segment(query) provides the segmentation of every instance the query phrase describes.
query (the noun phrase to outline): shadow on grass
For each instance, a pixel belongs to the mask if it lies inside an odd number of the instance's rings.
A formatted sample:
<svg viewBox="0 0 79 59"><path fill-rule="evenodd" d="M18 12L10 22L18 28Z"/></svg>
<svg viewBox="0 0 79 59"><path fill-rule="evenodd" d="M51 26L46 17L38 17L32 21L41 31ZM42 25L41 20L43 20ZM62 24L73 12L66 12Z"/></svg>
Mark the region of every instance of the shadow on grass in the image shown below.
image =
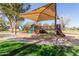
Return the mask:
<svg viewBox="0 0 79 59"><path fill-rule="evenodd" d="M11 56L15 55L21 51L25 49L33 46L34 45L35 45L35 43L33 44L24 44L23 46L12 51L8 54L4 54L1 56ZM39 41L37 42L36 43L41 42Z"/></svg>
<svg viewBox="0 0 79 59"><path fill-rule="evenodd" d="M43 43L43 45L29 44L27 45L25 45L19 48L14 50L7 54L2 55L5 56L15 56L13 55L26 56L24 55L29 56L27 55L34 56L63 56L70 55L77 56L78 54L76 53L79 53L79 50L77 49L72 48L74 47L62 46L54 46L44 45Z"/></svg>
<svg viewBox="0 0 79 59"><path fill-rule="evenodd" d="M57 45L52 46L43 44L41 45L36 45L36 43L38 43L42 40L40 40L38 41L33 44L23 44L22 47L17 48L11 51L7 51L10 52L6 54L2 54L2 56L16 56L14 55L22 56L26 56L24 55L29 56L27 55L34 56L63 56L70 55L68 56L72 55L75 56L79 55L79 47L78 45L77 49L73 47L69 46L58 45L56 46ZM5 43L5 45L6 45L6 44Z"/></svg>

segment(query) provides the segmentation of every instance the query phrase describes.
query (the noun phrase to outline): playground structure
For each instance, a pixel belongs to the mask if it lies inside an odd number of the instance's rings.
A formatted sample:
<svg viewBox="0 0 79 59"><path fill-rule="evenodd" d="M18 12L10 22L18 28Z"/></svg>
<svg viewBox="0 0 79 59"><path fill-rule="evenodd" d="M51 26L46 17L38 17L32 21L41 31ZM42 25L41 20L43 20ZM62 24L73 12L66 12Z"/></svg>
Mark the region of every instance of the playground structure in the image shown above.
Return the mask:
<svg viewBox="0 0 79 59"><path fill-rule="evenodd" d="M57 9L56 4L57 3L52 3L48 4L39 8L36 9L29 12L22 13L21 12L20 17L25 18L31 19L32 20L36 22L36 23L40 21L48 20L51 19L49 20L54 20L55 22L55 28L54 26L55 30L54 28L56 34L58 34L62 36L65 36L60 28L61 28L60 25L57 24L58 17L57 16L57 12L56 7ZM33 24L32 26L31 24L31 27L29 31L29 33L34 33L32 32L41 33L47 33L44 29L40 29L41 27L37 26ZM39 27L39 29L37 29L37 27Z"/></svg>
<svg viewBox="0 0 79 59"><path fill-rule="evenodd" d="M31 27L28 32L31 33L35 33L40 34L38 33L43 34L48 32L46 31L42 28L40 28L42 27L35 24L32 24Z"/></svg>

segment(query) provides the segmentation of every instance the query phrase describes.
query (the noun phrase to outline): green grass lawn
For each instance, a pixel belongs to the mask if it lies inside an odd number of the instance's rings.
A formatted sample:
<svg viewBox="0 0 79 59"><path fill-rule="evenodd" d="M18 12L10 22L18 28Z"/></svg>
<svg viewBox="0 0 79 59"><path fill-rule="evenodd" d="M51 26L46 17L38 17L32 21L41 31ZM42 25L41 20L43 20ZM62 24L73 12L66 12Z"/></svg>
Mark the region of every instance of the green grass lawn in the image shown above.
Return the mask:
<svg viewBox="0 0 79 59"><path fill-rule="evenodd" d="M0 55L3 56L15 56L13 55L20 56L26 56L24 55L29 56L64 56L68 55L71 56L69 55L73 56L72 55L76 56L79 55L79 46L70 47L64 46L56 46L42 45L30 44L21 42L11 41L3 41L5 42L0 42Z"/></svg>

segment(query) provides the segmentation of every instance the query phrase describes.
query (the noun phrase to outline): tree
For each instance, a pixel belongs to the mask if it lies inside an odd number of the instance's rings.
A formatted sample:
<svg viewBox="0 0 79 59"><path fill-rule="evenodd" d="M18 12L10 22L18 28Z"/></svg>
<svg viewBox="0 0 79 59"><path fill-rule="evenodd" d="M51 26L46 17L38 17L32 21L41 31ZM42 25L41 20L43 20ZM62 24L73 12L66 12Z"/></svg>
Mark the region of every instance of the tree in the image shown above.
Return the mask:
<svg viewBox="0 0 79 59"><path fill-rule="evenodd" d="M27 11L30 7L30 5L28 4L12 4L13 8L14 7L13 11L15 12L14 16L15 22L15 33L16 35L16 30L18 22L19 21L20 21L24 18L20 18L19 15L19 14Z"/></svg>
<svg viewBox="0 0 79 59"><path fill-rule="evenodd" d="M7 3L5 4L0 4L0 11L3 12L4 15L7 16L7 17L9 20L12 30L13 32L13 27L11 26L14 26L14 25L11 24L14 22L15 22L15 34L16 34L16 29L18 20L19 21L23 19L19 17L19 14L23 12L26 12L30 7L30 5L29 4L17 3Z"/></svg>
<svg viewBox="0 0 79 59"><path fill-rule="evenodd" d="M61 28L64 29L65 29L65 27L69 24L70 20L71 19L67 19L65 18L64 20L64 17L61 17L60 20L61 24Z"/></svg>
<svg viewBox="0 0 79 59"><path fill-rule="evenodd" d="M1 18L3 17L0 17L0 31L8 30L7 29L6 22Z"/></svg>
<svg viewBox="0 0 79 59"><path fill-rule="evenodd" d="M11 11L8 9L12 9L7 5L9 4L0 4L0 12L1 10L2 14L5 18L6 15L10 23L10 24L12 28L12 21L11 16L12 18Z"/></svg>

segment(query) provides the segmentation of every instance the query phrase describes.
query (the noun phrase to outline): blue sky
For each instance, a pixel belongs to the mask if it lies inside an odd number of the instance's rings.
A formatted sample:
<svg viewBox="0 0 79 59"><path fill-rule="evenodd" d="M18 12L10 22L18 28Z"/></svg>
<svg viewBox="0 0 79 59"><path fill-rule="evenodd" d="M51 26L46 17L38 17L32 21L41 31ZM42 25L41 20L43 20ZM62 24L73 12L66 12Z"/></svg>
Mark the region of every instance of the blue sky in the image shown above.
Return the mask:
<svg viewBox="0 0 79 59"><path fill-rule="evenodd" d="M74 26L79 27L79 4L75 3L58 3L57 6L57 12L58 16L63 17L64 17L64 19L65 21L69 19L69 25L67 26L72 27ZM48 3L30 3L31 5L31 9L28 11L31 11L32 10L40 7L47 4ZM47 24L45 23L49 24L53 24L52 23L54 24L54 21L46 21L41 23L45 24L43 23ZM29 20L25 20L25 23L30 22L32 21Z"/></svg>
<svg viewBox="0 0 79 59"><path fill-rule="evenodd" d="M79 3L62 3L64 4L60 3L62 4L57 4L57 11L59 12L57 12L59 16L63 17L61 16L63 16L65 20L68 19L70 19L69 24L70 27L74 26L79 27Z"/></svg>
<svg viewBox="0 0 79 59"><path fill-rule="evenodd" d="M79 4L77 3L58 3L57 6L57 13L59 17L64 17L64 19L65 21L69 19L69 25L67 25L71 27L74 26L79 27ZM45 5L48 3L29 3L31 4L31 8L27 11L30 11ZM41 23L46 24L47 23L48 24L52 24L53 23L54 25L54 21L46 21ZM33 22L31 20L27 19L26 18L23 24L29 23Z"/></svg>

